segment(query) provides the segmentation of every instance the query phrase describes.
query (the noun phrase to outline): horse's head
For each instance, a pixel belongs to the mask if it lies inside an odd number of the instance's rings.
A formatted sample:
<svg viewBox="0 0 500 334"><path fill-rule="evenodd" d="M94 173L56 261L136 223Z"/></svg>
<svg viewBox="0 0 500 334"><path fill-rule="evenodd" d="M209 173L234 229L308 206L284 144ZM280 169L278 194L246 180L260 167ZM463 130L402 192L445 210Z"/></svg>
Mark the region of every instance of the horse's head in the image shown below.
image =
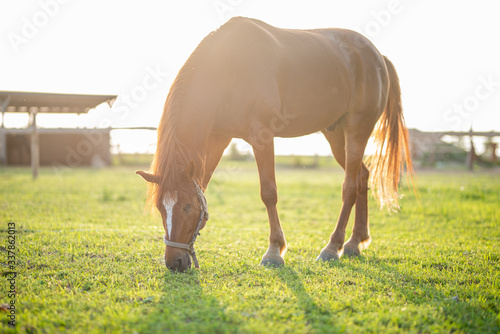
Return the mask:
<svg viewBox="0 0 500 334"><path fill-rule="evenodd" d="M199 267L194 249L194 243L200 231L205 225L208 218L207 203L205 197L201 188L194 178L194 166L190 164L190 167L182 173L176 189L164 190L160 192L156 202L156 206L161 215L165 231L164 242L166 246L165 253L165 262L167 267L172 270L184 271L191 266L191 256L196 267ZM135 172L149 182L156 183L161 191L163 187L159 185L161 177L141 171Z"/></svg>

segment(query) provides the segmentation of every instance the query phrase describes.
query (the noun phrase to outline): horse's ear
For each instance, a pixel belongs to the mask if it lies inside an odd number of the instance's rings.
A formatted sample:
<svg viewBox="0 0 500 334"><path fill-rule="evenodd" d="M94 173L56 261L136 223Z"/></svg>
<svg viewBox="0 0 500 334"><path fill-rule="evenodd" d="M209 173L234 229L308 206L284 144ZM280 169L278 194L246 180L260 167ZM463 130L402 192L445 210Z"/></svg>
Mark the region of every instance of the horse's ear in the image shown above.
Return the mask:
<svg viewBox="0 0 500 334"><path fill-rule="evenodd" d="M160 177L157 175L152 174L142 171L139 171L139 170L134 173L140 176L145 180L149 182L158 184L160 181Z"/></svg>
<svg viewBox="0 0 500 334"><path fill-rule="evenodd" d="M193 177L195 173L195 166L194 161L191 160L187 169L184 170L183 175L187 180L191 180Z"/></svg>

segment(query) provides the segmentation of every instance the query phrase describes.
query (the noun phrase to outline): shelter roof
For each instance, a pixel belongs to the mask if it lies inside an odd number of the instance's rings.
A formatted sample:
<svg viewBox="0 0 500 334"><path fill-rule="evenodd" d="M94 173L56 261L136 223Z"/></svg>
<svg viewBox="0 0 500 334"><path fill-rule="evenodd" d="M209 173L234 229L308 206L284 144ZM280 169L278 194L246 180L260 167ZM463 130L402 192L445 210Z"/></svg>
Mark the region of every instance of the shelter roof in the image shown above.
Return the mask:
<svg viewBox="0 0 500 334"><path fill-rule="evenodd" d="M46 113L86 113L91 109L102 103L107 102L112 105L117 96L115 95L93 95L71 94L45 93L35 92L0 91L0 105L2 112L29 112L33 108L37 108L37 112Z"/></svg>

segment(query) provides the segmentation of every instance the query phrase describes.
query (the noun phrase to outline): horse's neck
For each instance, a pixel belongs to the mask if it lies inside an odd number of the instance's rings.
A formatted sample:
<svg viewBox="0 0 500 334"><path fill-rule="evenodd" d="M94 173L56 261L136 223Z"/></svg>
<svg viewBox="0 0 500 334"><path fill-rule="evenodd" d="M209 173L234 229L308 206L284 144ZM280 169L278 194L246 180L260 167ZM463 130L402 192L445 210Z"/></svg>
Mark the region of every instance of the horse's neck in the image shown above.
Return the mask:
<svg viewBox="0 0 500 334"><path fill-rule="evenodd" d="M177 113L174 129L178 141L182 144L182 148L188 159L187 164L193 161L195 166L195 178L202 182L204 177L206 156L207 154L207 144L211 126L213 119L213 115L211 115L211 109L208 105L204 106L200 106L197 101L191 94L190 78L188 77L178 83L176 94L172 96L173 108L171 112Z"/></svg>
<svg viewBox="0 0 500 334"><path fill-rule="evenodd" d="M194 164L195 169L194 172L194 178L201 182L202 182L204 177L206 156L207 154L206 147L207 139L202 132L194 132L191 134L188 132L179 133L178 139L182 144L183 147L181 149L185 150L186 157L187 159L186 163L187 165L183 168L188 168L188 167L192 160Z"/></svg>

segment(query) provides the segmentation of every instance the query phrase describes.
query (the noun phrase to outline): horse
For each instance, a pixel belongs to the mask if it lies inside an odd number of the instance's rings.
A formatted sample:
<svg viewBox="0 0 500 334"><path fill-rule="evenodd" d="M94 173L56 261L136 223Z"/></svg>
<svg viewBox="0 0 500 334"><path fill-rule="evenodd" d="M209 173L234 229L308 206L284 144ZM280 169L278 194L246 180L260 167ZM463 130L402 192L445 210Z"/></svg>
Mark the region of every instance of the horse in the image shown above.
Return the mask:
<svg viewBox="0 0 500 334"><path fill-rule="evenodd" d="M164 226L165 266L174 271L184 271L194 265L199 267L193 244L208 220L207 202L204 193L224 151L233 138L239 138L251 144L259 174L261 198L267 210L270 228L269 245L261 261L262 266L283 266L287 244L277 210L277 188L275 176L274 137L297 137L321 131L328 142L335 159L345 171L342 187L342 204L335 228L327 244L316 259L324 261L337 260L343 255L359 255L371 242L368 218L368 184L381 205L397 207L400 175L405 164L409 173L412 169L407 130L403 117L399 79L394 66L367 38L353 31L335 28L303 30L277 28L256 19L237 17L231 19L203 39L184 64L170 87L158 129L158 143L150 171L135 171L149 183L148 202L160 212ZM364 161L365 147L372 134L378 148L371 161ZM351 237L344 243L347 222L355 205L355 220Z"/></svg>

